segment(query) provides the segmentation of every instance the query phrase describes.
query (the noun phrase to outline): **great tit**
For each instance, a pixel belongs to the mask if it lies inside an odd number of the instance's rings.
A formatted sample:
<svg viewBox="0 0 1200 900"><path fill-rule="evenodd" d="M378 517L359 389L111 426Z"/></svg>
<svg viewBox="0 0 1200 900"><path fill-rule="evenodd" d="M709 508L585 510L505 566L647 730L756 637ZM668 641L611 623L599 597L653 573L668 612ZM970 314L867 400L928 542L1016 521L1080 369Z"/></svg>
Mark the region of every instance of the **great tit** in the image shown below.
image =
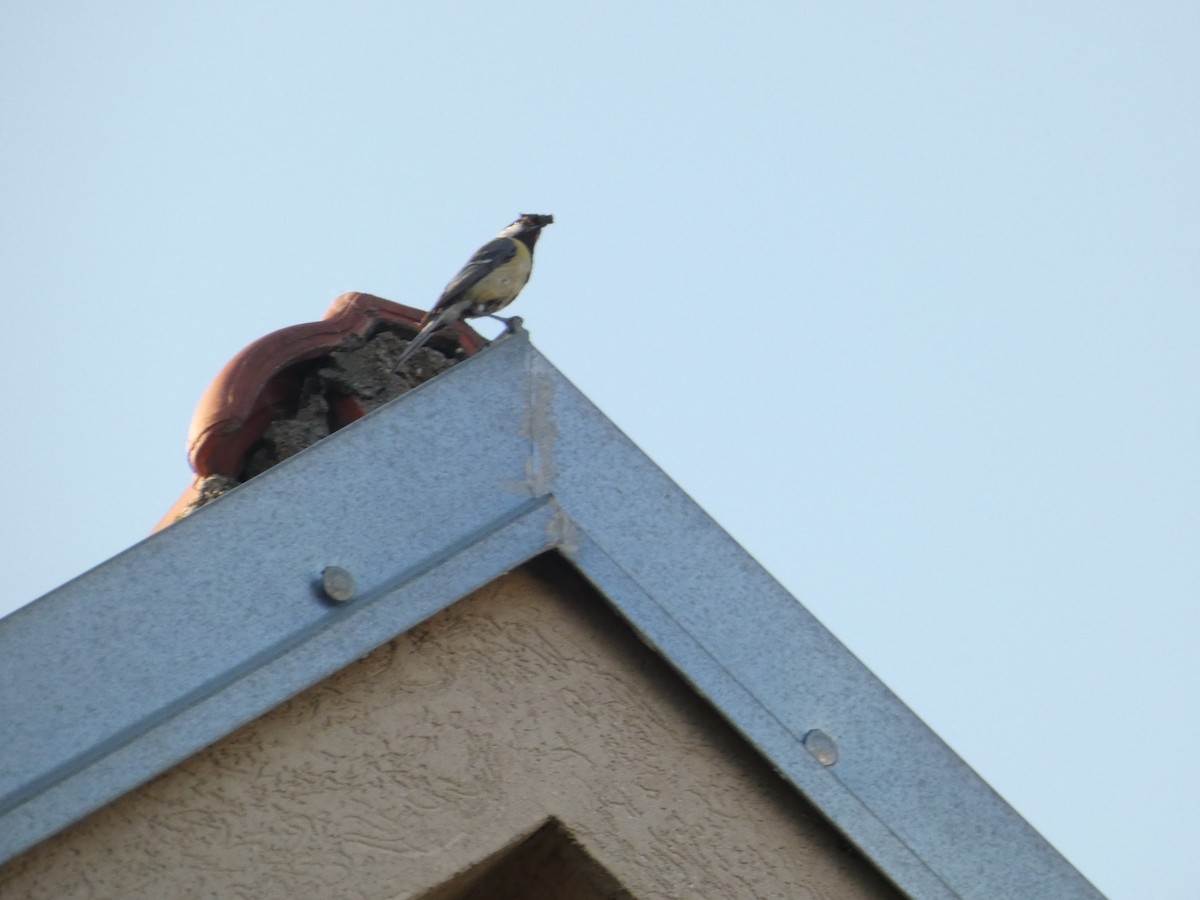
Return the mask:
<svg viewBox="0 0 1200 900"><path fill-rule="evenodd" d="M523 214L476 252L449 283L432 309L424 316L419 330L402 354L394 368L398 373L407 361L428 339L435 330L460 319L486 316L498 319L511 328L511 320L495 315L515 299L530 277L534 247L542 229L554 221L552 215Z"/></svg>

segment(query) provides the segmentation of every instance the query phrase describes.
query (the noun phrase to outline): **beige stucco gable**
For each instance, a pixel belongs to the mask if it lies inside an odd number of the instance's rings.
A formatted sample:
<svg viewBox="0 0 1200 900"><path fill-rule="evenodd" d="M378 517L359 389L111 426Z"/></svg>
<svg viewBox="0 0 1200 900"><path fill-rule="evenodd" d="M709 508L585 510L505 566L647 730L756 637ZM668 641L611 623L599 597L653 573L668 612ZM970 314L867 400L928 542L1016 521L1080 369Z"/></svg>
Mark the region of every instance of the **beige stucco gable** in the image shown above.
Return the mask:
<svg viewBox="0 0 1200 900"><path fill-rule="evenodd" d="M18 897L380 897L580 897L581 883L595 896L615 896L617 882L633 897L872 898L900 896L829 825L618 619L572 569L551 555L501 578L150 782L0 868L0 895ZM503 893L540 871L547 874L523 893Z"/></svg>

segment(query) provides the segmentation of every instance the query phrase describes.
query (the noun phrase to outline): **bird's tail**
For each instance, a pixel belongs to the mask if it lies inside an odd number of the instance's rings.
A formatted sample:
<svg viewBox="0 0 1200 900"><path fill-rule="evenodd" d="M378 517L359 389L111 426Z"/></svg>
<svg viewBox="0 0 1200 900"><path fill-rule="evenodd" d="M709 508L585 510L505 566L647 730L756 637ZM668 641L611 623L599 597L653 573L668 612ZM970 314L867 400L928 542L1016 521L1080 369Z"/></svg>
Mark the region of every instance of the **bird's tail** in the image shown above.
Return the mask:
<svg viewBox="0 0 1200 900"><path fill-rule="evenodd" d="M392 370L398 374L413 354L423 346L432 334L446 322L446 314L444 311L435 316L430 316L403 352Z"/></svg>

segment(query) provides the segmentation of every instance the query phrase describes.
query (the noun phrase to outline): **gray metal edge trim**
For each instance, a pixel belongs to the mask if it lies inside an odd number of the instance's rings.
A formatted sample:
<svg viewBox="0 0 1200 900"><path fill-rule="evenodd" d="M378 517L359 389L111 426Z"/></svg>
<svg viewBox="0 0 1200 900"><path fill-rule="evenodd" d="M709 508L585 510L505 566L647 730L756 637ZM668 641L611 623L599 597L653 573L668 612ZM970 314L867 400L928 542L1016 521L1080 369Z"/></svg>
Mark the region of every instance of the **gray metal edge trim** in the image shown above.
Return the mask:
<svg viewBox="0 0 1200 900"><path fill-rule="evenodd" d="M205 635L221 649L230 638L231 590L267 606L256 625L264 636L254 653L220 664L168 704L147 708L65 761L61 753L13 793L0 817L0 859L7 859L160 772L538 553L556 546L609 599L640 635L905 892L921 898L1028 896L1091 898L1102 896L873 676L520 335L510 337L272 470L186 521L124 553L0 623L0 677L7 674L4 649L18 646L22 629L38 618L44 638L68 653L88 627L107 627L91 604L121 591L146 602L164 577L181 578L215 607L150 606L154 627ZM232 522L253 536L272 535L237 573L178 573L201 536L237 564L240 557L217 539ZM314 610L310 571L323 560L351 559L365 590L346 606ZM151 643L128 647L133 661L93 653L99 679L105 666L137 683L137 662L155 673L172 664L168 651ZM820 765L804 747L803 735L817 725L846 740L849 752L833 768ZM432 455L470 501L448 495L436 477L397 479L395 473L420 469ZM457 532L427 528L394 510L406 500L414 510L433 504ZM943 803L922 804L896 787L933 778ZM105 611L119 613L133 601L123 598ZM752 601L730 607L730 597ZM970 798L960 809L954 794Z"/></svg>
<svg viewBox="0 0 1200 900"><path fill-rule="evenodd" d="M180 761L510 569L556 545L561 516L550 494L532 489L526 469L530 445L523 418L527 385L527 340L509 339L447 372L232 492L0 621L0 720L5 722L4 750L0 755L0 861L10 858ZM341 606L322 596L316 583L327 564L346 566L360 587L356 598Z"/></svg>
<svg viewBox="0 0 1200 900"><path fill-rule="evenodd" d="M497 550L507 571L551 548L554 521L559 514L549 498L539 498L450 554L434 560L341 607L333 608L319 627L309 628L283 646L269 648L245 664L225 672L213 683L205 684L167 708L160 709L70 763L47 773L22 796L11 800L0 820L0 860L6 860L188 757L390 639L409 630L447 606L447 597L460 598L497 578Z"/></svg>
<svg viewBox="0 0 1200 900"><path fill-rule="evenodd" d="M704 512L546 360L534 351L532 370L544 383L532 392L535 414L553 418L555 498L569 520L561 549L651 645L781 772L900 887L914 897L957 897L990 900L999 897L1053 897L1057 900L1094 900L1102 895ZM805 748L804 737L813 728L832 734L841 748L837 764L824 767Z"/></svg>
<svg viewBox="0 0 1200 900"><path fill-rule="evenodd" d="M617 609L645 643L666 659L700 695L711 701L736 730L769 761L773 768L827 817L849 835L862 852L878 866L891 881L910 895L933 900L953 900L959 896L922 859L850 792L838 783L833 771L820 764L804 748L803 735L798 735L758 701L750 687L744 684L645 591L581 529L575 526L576 544L566 556Z"/></svg>

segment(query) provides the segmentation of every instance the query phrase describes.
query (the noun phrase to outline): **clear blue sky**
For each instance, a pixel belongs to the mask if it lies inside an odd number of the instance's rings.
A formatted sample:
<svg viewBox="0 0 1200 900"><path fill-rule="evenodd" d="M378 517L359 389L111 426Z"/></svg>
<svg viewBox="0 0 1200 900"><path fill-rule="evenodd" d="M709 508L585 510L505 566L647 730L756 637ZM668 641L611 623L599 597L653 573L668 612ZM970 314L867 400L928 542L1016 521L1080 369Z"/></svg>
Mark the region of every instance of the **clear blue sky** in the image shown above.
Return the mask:
<svg viewBox="0 0 1200 900"><path fill-rule="evenodd" d="M196 399L230 355L269 330L317 318L338 293L356 289L427 307L468 254L521 211L553 213L531 284L517 304L537 346L1111 898L1194 900L1200 877L1200 697L1200 311L1200 5L1193 3L655 3L651 2L90 4L9 0L0 7L0 286L8 347L0 539L10 607L27 602L142 538L188 483L183 440Z"/></svg>

